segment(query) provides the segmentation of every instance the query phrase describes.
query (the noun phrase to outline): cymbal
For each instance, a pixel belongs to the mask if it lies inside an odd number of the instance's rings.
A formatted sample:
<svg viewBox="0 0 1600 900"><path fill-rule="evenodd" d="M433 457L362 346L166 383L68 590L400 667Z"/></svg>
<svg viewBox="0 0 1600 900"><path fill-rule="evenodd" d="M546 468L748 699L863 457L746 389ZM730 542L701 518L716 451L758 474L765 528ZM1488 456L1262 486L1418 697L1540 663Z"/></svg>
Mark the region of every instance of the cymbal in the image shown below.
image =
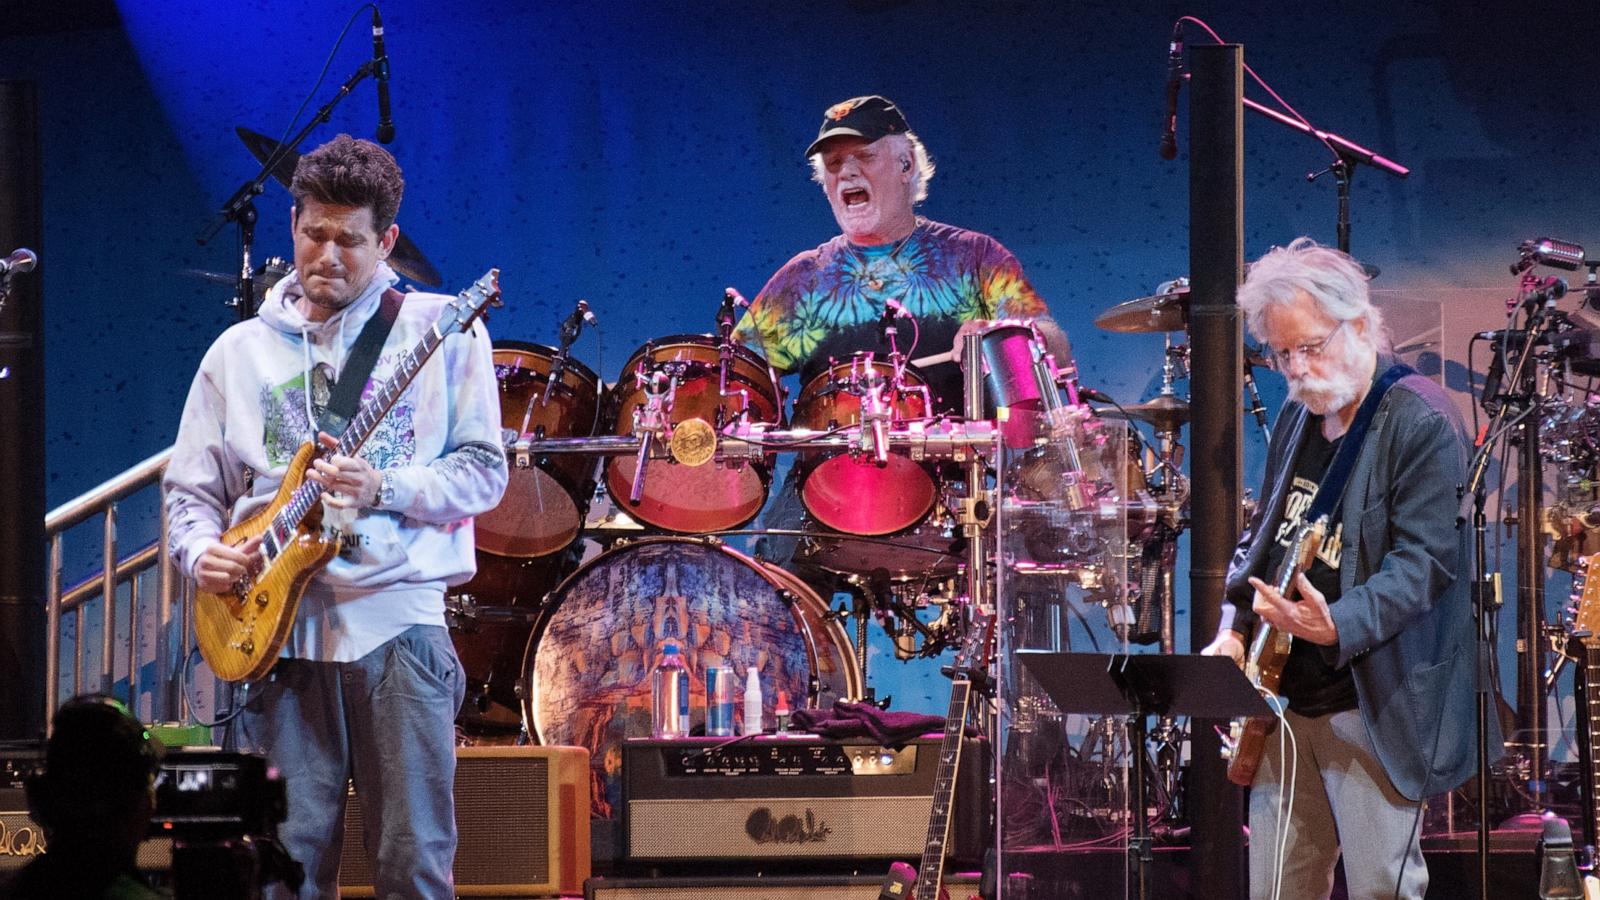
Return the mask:
<svg viewBox="0 0 1600 900"><path fill-rule="evenodd" d="M443 278L402 230L387 261L395 271L424 286L439 287ZM281 146L276 140L242 126L237 126L235 131L257 162L265 164ZM287 150L272 167L271 176L286 188L290 185L301 154Z"/></svg>
<svg viewBox="0 0 1600 900"><path fill-rule="evenodd" d="M253 280L255 289L258 296L263 294L291 271L291 264L279 257L271 257L265 261L257 271ZM181 270L183 274L215 284L224 285L232 287L237 285L239 280L238 275L190 268Z"/></svg>
<svg viewBox="0 0 1600 900"><path fill-rule="evenodd" d="M1104 409L1100 413L1110 418L1123 418L1134 419L1150 423L1159 431L1176 431L1190 420L1190 403L1185 399L1172 395L1163 394L1145 402L1122 407L1115 407Z"/></svg>
<svg viewBox="0 0 1600 900"><path fill-rule="evenodd" d="M1101 312L1094 320L1095 325L1105 330L1122 333L1146 333L1180 331L1186 329L1189 288L1186 281L1180 282L1168 291L1119 303Z"/></svg>

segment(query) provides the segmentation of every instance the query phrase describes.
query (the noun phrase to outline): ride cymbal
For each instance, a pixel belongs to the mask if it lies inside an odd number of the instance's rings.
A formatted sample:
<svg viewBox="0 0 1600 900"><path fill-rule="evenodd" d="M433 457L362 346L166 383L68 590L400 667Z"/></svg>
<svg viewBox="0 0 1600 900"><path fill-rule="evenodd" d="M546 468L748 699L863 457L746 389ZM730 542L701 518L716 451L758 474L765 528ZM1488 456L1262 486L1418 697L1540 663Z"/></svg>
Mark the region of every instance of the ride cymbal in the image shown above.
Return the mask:
<svg viewBox="0 0 1600 900"><path fill-rule="evenodd" d="M1114 305L1096 316L1094 324L1101 329L1122 333L1151 333L1181 331L1186 329L1189 289L1187 280L1180 279L1167 291L1150 296L1137 298Z"/></svg>

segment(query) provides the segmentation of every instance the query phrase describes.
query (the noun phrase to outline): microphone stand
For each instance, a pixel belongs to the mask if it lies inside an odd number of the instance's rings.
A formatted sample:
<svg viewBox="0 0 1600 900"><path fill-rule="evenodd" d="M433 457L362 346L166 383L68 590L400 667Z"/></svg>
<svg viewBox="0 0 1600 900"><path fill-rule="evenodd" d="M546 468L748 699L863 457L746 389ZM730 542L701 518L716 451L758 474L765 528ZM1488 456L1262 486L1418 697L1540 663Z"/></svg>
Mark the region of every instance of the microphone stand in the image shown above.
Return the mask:
<svg viewBox="0 0 1600 900"><path fill-rule="evenodd" d="M1307 174L1307 181L1315 181L1321 174L1333 174L1336 183L1338 199L1337 240L1339 250L1350 253L1350 183L1356 164L1365 164L1400 178L1409 177L1409 169L1339 135L1321 130L1246 98L1242 100L1245 107L1284 126L1311 136L1332 149L1336 158L1325 171Z"/></svg>
<svg viewBox="0 0 1600 900"><path fill-rule="evenodd" d="M1460 498L1471 494L1475 555L1471 597L1477 628L1476 654L1477 806L1478 896L1482 900L1488 899L1489 821L1488 785L1489 767L1488 747L1491 700L1496 688L1491 683L1495 629L1494 622L1501 605L1497 581L1488 570L1486 500L1486 476L1493 449L1503 432L1529 418L1535 410L1531 384L1525 374L1539 339L1547 328L1549 321L1541 303L1530 306L1522 344L1510 376L1503 382L1516 392L1499 404L1484 433L1486 437L1473 459L1468 482L1457 491ZM1520 396L1524 402L1515 419L1510 421L1513 403ZM1542 781L1542 772L1533 772L1531 777ZM1528 393L1520 393L1523 384L1528 384ZM1537 653L1537 646L1527 648L1528 653ZM1528 527L1534 523L1521 523L1520 528ZM1524 482L1518 490L1528 490Z"/></svg>
<svg viewBox="0 0 1600 900"><path fill-rule="evenodd" d="M239 187L220 209L219 214L196 241L203 247L230 221L238 226L241 263L236 295L230 304L236 307L241 322L247 320L256 313L254 277L256 273L253 263L252 253L258 216L254 201L264 190L264 184L280 161L295 152L314 128L329 121L333 110L362 80L376 74L376 60L367 60L339 87L335 95L315 113L311 119L288 143L280 145L275 153L267 159L258 173Z"/></svg>

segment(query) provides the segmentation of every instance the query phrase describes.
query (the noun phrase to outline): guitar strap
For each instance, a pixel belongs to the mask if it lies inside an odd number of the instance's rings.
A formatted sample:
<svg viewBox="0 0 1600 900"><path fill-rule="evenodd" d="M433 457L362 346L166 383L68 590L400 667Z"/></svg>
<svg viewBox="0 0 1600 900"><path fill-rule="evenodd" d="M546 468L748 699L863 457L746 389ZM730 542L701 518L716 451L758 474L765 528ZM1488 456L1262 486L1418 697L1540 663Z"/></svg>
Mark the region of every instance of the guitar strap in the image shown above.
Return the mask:
<svg viewBox="0 0 1600 900"><path fill-rule="evenodd" d="M391 287L385 291L378 309L366 323L353 346L343 371L339 375L327 406L319 416L318 426L320 430L334 437L342 436L359 405L361 392L369 378L379 354L398 317L405 294Z"/></svg>
<svg viewBox="0 0 1600 900"><path fill-rule="evenodd" d="M1318 487L1316 495L1302 520L1310 524L1325 514L1331 519L1338 505L1371 422L1383 397L1394 384L1407 375L1416 371L1404 363L1396 363L1383 373L1363 400L1335 456Z"/></svg>

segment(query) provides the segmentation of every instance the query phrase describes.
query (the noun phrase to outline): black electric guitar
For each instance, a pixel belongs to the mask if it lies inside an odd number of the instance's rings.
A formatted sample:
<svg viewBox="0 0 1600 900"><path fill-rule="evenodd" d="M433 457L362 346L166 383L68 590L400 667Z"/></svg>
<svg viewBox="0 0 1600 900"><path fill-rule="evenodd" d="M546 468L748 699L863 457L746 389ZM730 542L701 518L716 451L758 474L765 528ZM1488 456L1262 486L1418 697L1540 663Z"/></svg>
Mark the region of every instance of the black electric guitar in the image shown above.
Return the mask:
<svg viewBox="0 0 1600 900"><path fill-rule="evenodd" d="M952 688L939 755L939 765L934 786L925 848L917 871L901 861L893 864L880 889L880 900L948 900L948 893L943 889L942 878L948 840L954 789L960 764L964 732L974 680L986 681L992 647L994 617L975 613L965 641L959 650L952 672Z"/></svg>
<svg viewBox="0 0 1600 900"><path fill-rule="evenodd" d="M420 341L396 363L396 371L352 419L333 450L325 450L311 440L302 445L291 460L279 491L267 507L224 532L220 541L233 547L261 538L252 570L226 593L197 592L195 599L195 630L199 649L217 677L227 681L260 678L275 664L295 618L299 602L310 579L333 559L340 547L340 537L322 530L322 487L305 476L313 461L326 455L353 455L358 451L445 337L459 330L465 332L492 305L499 306L498 269L492 269L450 303Z"/></svg>
<svg viewBox="0 0 1600 900"><path fill-rule="evenodd" d="M1566 653L1575 661L1574 696L1576 711L1575 736L1578 745L1581 779L1582 823L1586 842L1592 845L1600 844L1597 834L1600 823L1600 773L1597 769L1595 752L1600 743L1600 712L1592 707L1600 701L1600 553L1580 559L1579 566L1582 582L1575 608L1572 630Z"/></svg>

